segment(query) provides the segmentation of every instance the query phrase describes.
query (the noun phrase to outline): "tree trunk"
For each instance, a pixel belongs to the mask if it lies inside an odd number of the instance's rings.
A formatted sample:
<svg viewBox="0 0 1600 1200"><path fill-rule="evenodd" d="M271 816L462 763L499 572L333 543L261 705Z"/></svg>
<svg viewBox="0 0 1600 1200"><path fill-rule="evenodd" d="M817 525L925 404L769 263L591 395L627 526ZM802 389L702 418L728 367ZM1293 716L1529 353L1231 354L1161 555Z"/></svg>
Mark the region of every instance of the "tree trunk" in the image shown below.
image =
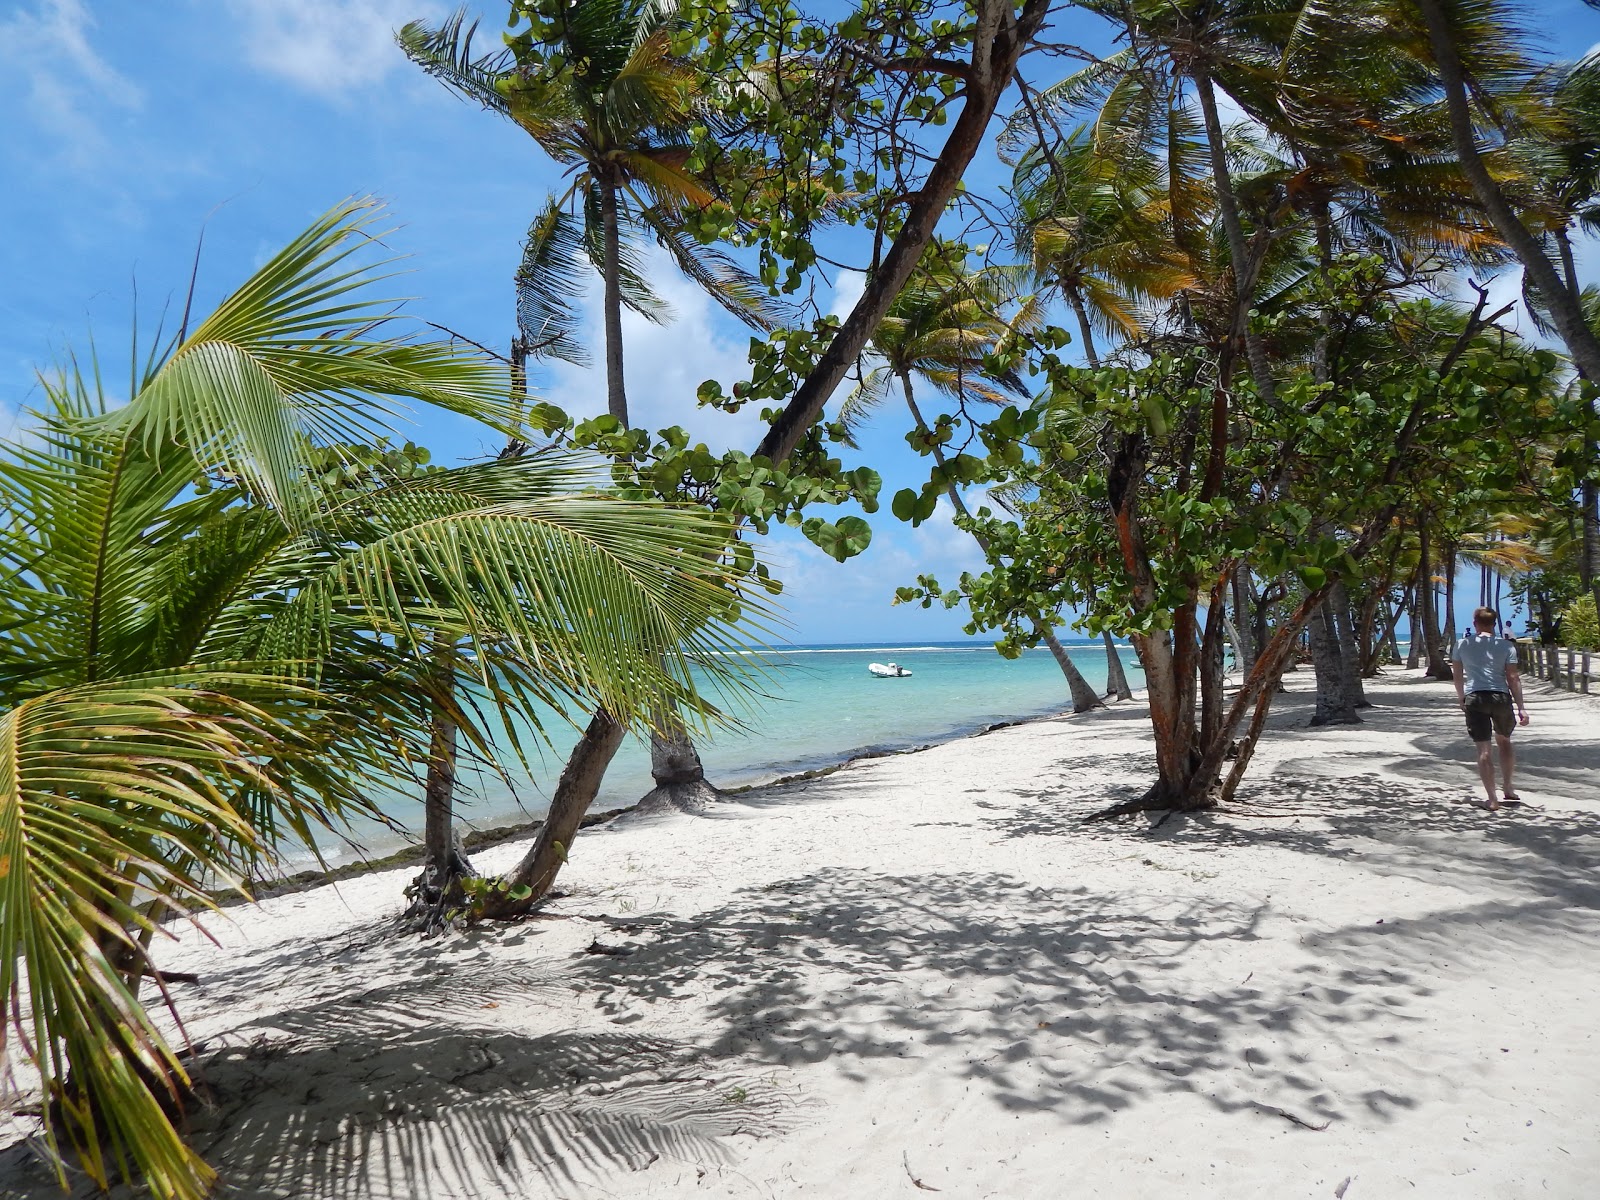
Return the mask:
<svg viewBox="0 0 1600 1200"><path fill-rule="evenodd" d="M640 802L640 808L646 810L671 809L688 812L701 812L722 794L706 780L702 761L687 730L674 712L665 714L658 720L664 728L651 734L651 771L656 786Z"/></svg>
<svg viewBox="0 0 1600 1200"><path fill-rule="evenodd" d="M1325 597L1312 614L1308 624L1311 657L1316 680L1316 708L1310 723L1314 727L1336 724L1361 724L1362 720L1356 710L1355 700L1348 690L1348 677L1345 669L1330 590L1330 597Z"/></svg>
<svg viewBox="0 0 1600 1200"><path fill-rule="evenodd" d="M430 744L424 794L424 867L404 892L411 899L404 918L419 925L426 932L436 932L445 925L449 911L461 907L464 899L462 881L476 875L457 843L453 822L453 801L456 778L458 726L453 713L443 704L435 702L430 723ZM453 688L457 650L451 642L439 641L434 650L436 684L446 695Z"/></svg>
<svg viewBox="0 0 1600 1200"><path fill-rule="evenodd" d="M1085 303L1076 284L1063 283L1063 290L1077 320L1087 362L1090 367L1097 368L1100 364L1094 341L1093 333Z"/></svg>
<svg viewBox="0 0 1600 1200"><path fill-rule="evenodd" d="M1356 709L1371 707L1371 703L1365 697L1362 676L1363 655L1352 616L1352 610L1348 591L1342 580L1336 580L1330 588L1329 599L1339 653L1344 692L1351 700Z"/></svg>
<svg viewBox="0 0 1600 1200"><path fill-rule="evenodd" d="M1582 516L1582 540L1580 574L1583 588L1594 598L1596 613L1600 615L1600 487L1591 479L1587 479L1581 484ZM1595 443L1590 443L1588 459L1592 469L1597 460Z"/></svg>
<svg viewBox="0 0 1600 1200"><path fill-rule="evenodd" d="M1455 581L1457 570L1457 559L1456 546L1453 541L1448 541L1445 548L1444 565L1445 614L1443 624L1445 632L1445 646L1453 646L1464 634L1458 631L1455 597Z"/></svg>
<svg viewBox="0 0 1600 1200"><path fill-rule="evenodd" d="M1228 587L1227 581L1222 581L1213 587L1209 600L1197 664L1200 702L1200 746L1208 746L1219 734L1223 720L1224 662L1224 628L1227 621L1225 597Z"/></svg>
<svg viewBox="0 0 1600 1200"><path fill-rule="evenodd" d="M1115 695L1119 701L1132 700L1132 693L1113 636L1109 631L1101 631L1107 657L1107 684L1106 695Z"/></svg>
<svg viewBox="0 0 1600 1200"><path fill-rule="evenodd" d="M630 423L624 383L623 344L621 322L620 241L617 190L613 181L606 179L600 182L600 203L603 241L604 325L608 412L626 428Z"/></svg>
<svg viewBox="0 0 1600 1200"><path fill-rule="evenodd" d="M1033 629L1046 643L1067 680L1073 703L1073 713L1082 713L1104 705L1076 667L1048 624L1035 620ZM898 371L897 375L900 381L904 398L918 433L928 434L928 427L915 400L914 388L908 371ZM946 483L946 494L954 509L960 516L970 519L971 515L955 483ZM971 535L986 555L989 550L989 542L980 533L973 531ZM941 448L935 443L932 453L937 465L943 469L946 461Z"/></svg>
<svg viewBox="0 0 1600 1200"><path fill-rule="evenodd" d="M1104 706L1103 702L1072 661L1050 626L1041 621L1036 621L1033 626L1049 648L1068 682L1075 715Z"/></svg>
<svg viewBox="0 0 1600 1200"><path fill-rule="evenodd" d="M1408 624L1408 648L1405 666L1409 670L1415 670L1419 665L1422 644L1421 625L1421 594L1424 583L1420 564L1407 597L1406 617Z"/></svg>
<svg viewBox="0 0 1600 1200"><path fill-rule="evenodd" d="M1250 581L1250 570L1245 562L1241 561L1235 570L1232 582L1234 621L1239 634L1239 669L1242 675L1248 676L1254 666L1258 646L1255 616L1252 611L1253 587Z"/></svg>
<svg viewBox="0 0 1600 1200"><path fill-rule="evenodd" d="M1467 93L1467 79L1443 5L1437 0L1414 0L1426 24L1448 112L1453 141L1462 171L1498 233L1523 264L1530 282L1540 295L1575 364L1588 378L1600 380L1600 341L1585 321L1579 297L1563 283L1538 241L1517 216L1481 158Z"/></svg>
<svg viewBox="0 0 1600 1200"><path fill-rule="evenodd" d="M534 845L515 867L496 882L496 886L480 903L479 916L501 919L526 914L547 895L567 857L574 838L599 789L607 768L624 739L625 727L602 709L596 712L568 758L551 801L551 806Z"/></svg>
<svg viewBox="0 0 1600 1200"><path fill-rule="evenodd" d="M1049 0L1023 0L1020 10L1011 0L975 0L971 55L961 87L962 104L922 185L907 196L898 233L857 301L824 351L758 445L756 454L782 463L806 435L879 328L889 308L914 273L949 204L962 185L970 163L985 143L992 116L1013 78L1018 63L1052 9Z"/></svg>
<svg viewBox="0 0 1600 1200"><path fill-rule="evenodd" d="M1241 329L1251 374L1261 399L1269 405L1275 402L1275 387L1264 349L1249 324L1249 310L1253 302L1256 274L1247 245L1228 166L1226 148L1218 114L1212 79L1203 66L1196 66L1192 72L1204 124L1219 208L1228 241Z"/></svg>
<svg viewBox="0 0 1600 1200"><path fill-rule="evenodd" d="M1433 575L1427 526L1424 520L1419 525L1419 576L1418 585L1423 647L1426 659L1428 677L1447 681L1453 678L1452 670L1442 651L1436 616L1436 587Z"/></svg>

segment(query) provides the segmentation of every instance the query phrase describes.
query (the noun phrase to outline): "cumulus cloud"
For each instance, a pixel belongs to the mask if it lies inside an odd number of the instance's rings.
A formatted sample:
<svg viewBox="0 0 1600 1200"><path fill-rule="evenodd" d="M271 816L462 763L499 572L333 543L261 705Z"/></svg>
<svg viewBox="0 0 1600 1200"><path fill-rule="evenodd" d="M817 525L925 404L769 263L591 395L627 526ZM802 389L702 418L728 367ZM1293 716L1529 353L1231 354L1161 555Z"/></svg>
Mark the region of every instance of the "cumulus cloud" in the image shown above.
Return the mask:
<svg viewBox="0 0 1600 1200"><path fill-rule="evenodd" d="M30 8L21 7L0 22L0 63L7 74L27 87L26 112L53 139L67 159L80 165L91 164L106 141L94 112L107 105L122 109L138 109L143 103L143 92L96 52L89 39L96 23L84 0L40 0Z"/></svg>
<svg viewBox="0 0 1600 1200"><path fill-rule="evenodd" d="M683 276L663 251L652 251L645 272L655 290L673 308L674 319L660 326L624 308L623 315L624 370L631 423L651 430L679 424L713 449L753 449L763 430L757 405L750 405L733 415L699 407L696 396L700 383L715 378L728 390L734 382L748 377L748 331L734 322L697 286ZM603 320L600 283L597 276L585 299L585 321L581 336L595 365L583 369L559 362L534 379L535 390L573 415L590 416L606 412Z"/></svg>
<svg viewBox="0 0 1600 1200"><path fill-rule="evenodd" d="M311 92L334 97L380 82L390 71L405 65L405 57L394 43L394 31L413 19L437 20L444 10L440 6L417 0L228 0L230 9L241 19L248 61Z"/></svg>
<svg viewBox="0 0 1600 1200"><path fill-rule="evenodd" d="M841 271L835 284L832 302L829 310L830 314L842 320L851 312L860 299L864 292L866 276L864 272L846 269Z"/></svg>

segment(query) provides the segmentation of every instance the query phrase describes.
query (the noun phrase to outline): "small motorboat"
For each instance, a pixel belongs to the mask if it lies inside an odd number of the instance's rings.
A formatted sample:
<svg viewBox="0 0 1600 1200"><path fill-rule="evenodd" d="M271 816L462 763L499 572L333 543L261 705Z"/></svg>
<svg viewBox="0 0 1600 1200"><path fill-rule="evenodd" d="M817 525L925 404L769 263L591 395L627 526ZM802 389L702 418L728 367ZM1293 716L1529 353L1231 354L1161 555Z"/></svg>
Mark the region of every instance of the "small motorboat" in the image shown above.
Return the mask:
<svg viewBox="0 0 1600 1200"><path fill-rule="evenodd" d="M908 677L912 675L911 671L904 668L895 663L891 662L887 664L873 663L868 664L868 671L875 676L887 678Z"/></svg>

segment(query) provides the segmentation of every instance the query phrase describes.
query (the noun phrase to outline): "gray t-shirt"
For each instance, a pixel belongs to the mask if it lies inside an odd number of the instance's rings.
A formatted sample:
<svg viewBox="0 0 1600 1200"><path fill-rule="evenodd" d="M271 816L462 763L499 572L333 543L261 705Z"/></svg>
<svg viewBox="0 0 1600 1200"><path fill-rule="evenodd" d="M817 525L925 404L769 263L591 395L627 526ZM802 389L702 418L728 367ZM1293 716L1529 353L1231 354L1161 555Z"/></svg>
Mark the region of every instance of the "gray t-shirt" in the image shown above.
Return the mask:
<svg viewBox="0 0 1600 1200"><path fill-rule="evenodd" d="M1516 661L1516 644L1508 640L1497 638L1490 634L1478 634L1461 640L1454 650L1453 659L1462 665L1464 673L1464 689L1467 694L1482 691L1509 692L1506 674L1507 665Z"/></svg>

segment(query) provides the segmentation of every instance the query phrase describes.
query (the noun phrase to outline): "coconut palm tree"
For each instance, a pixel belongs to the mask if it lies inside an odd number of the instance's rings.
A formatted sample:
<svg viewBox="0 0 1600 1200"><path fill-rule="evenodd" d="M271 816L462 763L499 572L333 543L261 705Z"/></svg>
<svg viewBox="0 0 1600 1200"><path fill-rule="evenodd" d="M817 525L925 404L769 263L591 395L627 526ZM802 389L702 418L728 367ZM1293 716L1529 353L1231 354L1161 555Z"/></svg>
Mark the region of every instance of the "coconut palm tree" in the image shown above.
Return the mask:
<svg viewBox="0 0 1600 1200"><path fill-rule="evenodd" d="M726 531L699 514L606 496L573 464L534 455L446 470L375 472L346 449L354 437L381 435L404 403L445 407L522 435L504 373L482 355L406 336L390 303L366 294L382 268L349 260L373 241L371 205L345 204L317 222L204 319L133 364L127 404L113 405L99 371L69 365L43 382L48 402L25 438L0 450L0 586L8 615L0 647L0 977L16 1059L37 1071L44 1094L44 1132L101 1183L130 1172L161 1197L201 1197L212 1176L176 1129L190 1092L186 1066L138 1001L141 980L153 978L173 1003L151 947L168 919L214 907L218 890L244 889L289 841L315 848L315 831L376 810L369 797L428 758L430 721L442 704L493 768L489 719L513 729L545 712L603 707L639 728L663 693L688 712L708 712L688 673L730 642L738 586L713 566ZM444 682L429 651L442 641L465 648ZM488 697L488 718L452 699L470 685Z"/></svg>
<svg viewBox="0 0 1600 1200"><path fill-rule="evenodd" d="M887 398L890 386L898 384L916 430L928 439L937 467L946 474L945 492L955 512L967 520L973 518L957 485L949 479L946 458L916 400L914 377L959 403L1002 404L1022 390L1019 378L997 378L985 367L985 358L1004 342L1037 325L1039 305L1034 297L1019 297L1016 290L1017 272L998 268L971 271L958 251L937 244L930 250L929 263L897 298L870 343L874 363L840 409L846 427L856 427ZM1049 647L1068 682L1075 713L1101 706L1100 698L1079 671L1049 625L1038 621L1034 628ZM989 549L987 539L974 528L973 535L985 552Z"/></svg>
<svg viewBox="0 0 1600 1200"><path fill-rule="evenodd" d="M1012 236L1017 249L1045 287L1057 292L1075 315L1087 362L1099 366L1095 332L1118 338L1137 338L1143 331L1138 315L1140 305L1170 297L1195 281L1185 257L1172 236L1171 203L1164 164L1147 156L1101 153L1080 129L1069 141L1049 146L1033 145L1020 158L1014 171Z"/></svg>
<svg viewBox="0 0 1600 1200"><path fill-rule="evenodd" d="M518 124L573 178L565 191L551 194L531 226L516 278L520 340L530 349L578 363L587 361L575 328L586 260L602 275L608 410L623 426L628 424L620 314L624 305L652 320L665 320L671 312L647 283L640 254L643 237L652 236L684 272L733 315L757 328L771 328L776 310L763 286L728 256L702 245L685 230L684 216L719 203L713 172L691 165L711 149L717 118L711 81L672 53L671 42L679 20L676 4L654 0L576 0L561 8L537 40L526 30L497 52L474 54L475 28L460 11L436 28L414 21L398 32L399 45L412 60L455 92Z"/></svg>

